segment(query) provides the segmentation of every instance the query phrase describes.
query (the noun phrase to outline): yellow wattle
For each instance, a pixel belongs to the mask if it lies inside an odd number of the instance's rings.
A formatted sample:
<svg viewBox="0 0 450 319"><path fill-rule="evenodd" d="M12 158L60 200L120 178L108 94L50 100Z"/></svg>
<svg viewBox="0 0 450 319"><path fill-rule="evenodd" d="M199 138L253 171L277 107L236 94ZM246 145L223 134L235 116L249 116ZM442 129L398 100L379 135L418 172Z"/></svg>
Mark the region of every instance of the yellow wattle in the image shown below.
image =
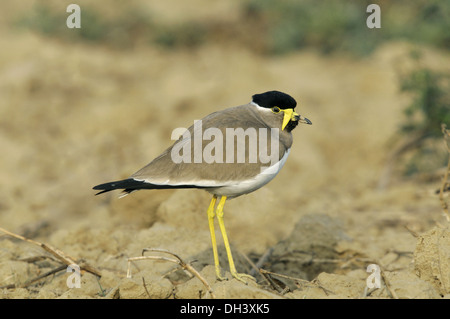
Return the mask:
<svg viewBox="0 0 450 319"><path fill-rule="evenodd" d="M282 130L284 130L284 129L291 119L293 118L294 114L294 110L292 109L282 109L282 110L284 113L283 121L282 126Z"/></svg>

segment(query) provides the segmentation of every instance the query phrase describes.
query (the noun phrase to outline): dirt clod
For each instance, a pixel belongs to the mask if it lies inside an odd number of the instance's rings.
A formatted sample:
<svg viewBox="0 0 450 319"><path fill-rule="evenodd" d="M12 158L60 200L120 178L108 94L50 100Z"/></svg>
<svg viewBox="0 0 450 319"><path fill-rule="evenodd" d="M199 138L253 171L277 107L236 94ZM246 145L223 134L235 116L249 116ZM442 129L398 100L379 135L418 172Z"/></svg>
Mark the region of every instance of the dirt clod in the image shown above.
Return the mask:
<svg viewBox="0 0 450 319"><path fill-rule="evenodd" d="M439 291L442 296L450 293L450 232L448 228L441 228L435 227L419 237L417 241L416 249L414 253L414 257L416 273L420 278L431 283Z"/></svg>

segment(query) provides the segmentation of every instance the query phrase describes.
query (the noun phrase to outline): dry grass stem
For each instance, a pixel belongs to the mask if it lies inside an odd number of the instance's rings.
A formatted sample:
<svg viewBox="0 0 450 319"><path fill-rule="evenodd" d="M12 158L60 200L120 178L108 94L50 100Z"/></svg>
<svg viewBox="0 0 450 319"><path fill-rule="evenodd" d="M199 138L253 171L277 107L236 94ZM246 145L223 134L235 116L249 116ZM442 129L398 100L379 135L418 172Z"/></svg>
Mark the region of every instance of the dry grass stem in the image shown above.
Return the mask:
<svg viewBox="0 0 450 319"><path fill-rule="evenodd" d="M25 288L44 278L63 270L66 269L66 265L62 265L58 267L51 270L32 279L27 281L24 283L19 285L13 284L6 285L4 286L0 286L1 289L5 289L4 288L8 289L21 288Z"/></svg>
<svg viewBox="0 0 450 319"><path fill-rule="evenodd" d="M399 299L398 295L395 292L391 287L389 281L387 279L383 270L381 270L380 273L386 288L389 294L395 299Z"/></svg>
<svg viewBox="0 0 450 319"><path fill-rule="evenodd" d="M164 249L154 248L145 248L142 252L142 256L136 257L128 258L127 278L131 278L131 262L141 260L155 260L166 261L174 263L179 265L182 269L187 271L200 280L207 289L213 299L217 298L216 297L211 287L205 278L193 267L188 263L185 262L176 254ZM155 252L168 254L176 258L170 258L162 256L144 256L145 252Z"/></svg>
<svg viewBox="0 0 450 319"><path fill-rule="evenodd" d="M35 245L39 246L43 249L48 252L52 255L58 260L67 266L72 265L77 263L74 259L63 252L62 251L47 244L36 241L14 233L0 227L0 231L10 236ZM91 273L96 276L101 277L101 275L99 271L90 266L85 263L81 264L83 265L79 265L82 275L86 271Z"/></svg>
<svg viewBox="0 0 450 319"><path fill-rule="evenodd" d="M261 275L266 282L266 283L270 285L270 283L266 277L261 274L259 270L260 270L260 266L257 264L253 263L250 258L246 255L242 253L241 254L246 260L250 265L252 268L249 274L252 276L255 276L257 272L258 273ZM259 259L258 263L262 260L260 259L262 258L267 254L267 252Z"/></svg>
<svg viewBox="0 0 450 319"><path fill-rule="evenodd" d="M270 257L272 254L274 250L273 246L272 248L271 246L260 258L253 268L250 272L250 275L255 275L263 265Z"/></svg>
<svg viewBox="0 0 450 319"><path fill-rule="evenodd" d="M300 288L304 286L314 287L318 287L325 291L325 293L327 293L326 289L325 289L318 284L299 278L289 276L272 272L268 271L264 269L260 269L259 272L270 282L272 287L280 293L283 294L287 292L286 288L282 289L279 285L274 282L270 276L273 276L291 280L296 284L296 286Z"/></svg>
<svg viewBox="0 0 450 319"><path fill-rule="evenodd" d="M293 277L285 275L272 272L268 271L264 269L261 269L259 270L261 274L267 274L280 277L282 278L289 279L295 281L304 283L308 284L312 284L307 280L301 279L302 278Z"/></svg>

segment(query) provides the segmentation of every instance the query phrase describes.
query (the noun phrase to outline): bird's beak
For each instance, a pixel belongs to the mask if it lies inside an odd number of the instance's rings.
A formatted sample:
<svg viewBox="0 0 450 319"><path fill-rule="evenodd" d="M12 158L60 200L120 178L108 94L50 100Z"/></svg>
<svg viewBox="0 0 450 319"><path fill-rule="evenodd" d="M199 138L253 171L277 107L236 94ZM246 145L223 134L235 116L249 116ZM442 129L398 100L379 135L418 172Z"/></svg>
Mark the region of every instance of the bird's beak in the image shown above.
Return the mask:
<svg viewBox="0 0 450 319"><path fill-rule="evenodd" d="M284 130L284 129L290 121L294 121L297 122L311 125L312 123L310 120L302 116L297 113L292 109L282 109L282 110L284 113L283 121L282 126L282 130Z"/></svg>
<svg viewBox="0 0 450 319"><path fill-rule="evenodd" d="M297 121L300 123L311 125L312 125L312 123L309 119L298 114L294 112L295 113L297 117Z"/></svg>

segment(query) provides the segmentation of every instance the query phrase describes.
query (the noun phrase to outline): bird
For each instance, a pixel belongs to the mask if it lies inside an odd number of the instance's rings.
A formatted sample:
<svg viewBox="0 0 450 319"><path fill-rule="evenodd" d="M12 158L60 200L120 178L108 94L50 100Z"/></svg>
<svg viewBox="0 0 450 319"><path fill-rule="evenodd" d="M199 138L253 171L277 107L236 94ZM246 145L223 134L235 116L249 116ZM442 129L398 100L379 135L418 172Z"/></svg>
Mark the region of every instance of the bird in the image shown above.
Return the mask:
<svg viewBox="0 0 450 319"><path fill-rule="evenodd" d="M182 133L173 144L148 164L126 179L104 183L94 186L93 190L100 190L96 195L102 194L113 190L122 190L121 197L139 190L154 189L202 189L213 195L207 210L207 214L212 246L216 277L220 280L227 280L221 273L213 219L217 218L228 260L231 276L246 284L249 275L237 272L232 256L224 222L224 207L226 200L250 193L264 186L274 178L283 166L290 152L293 141L292 131L300 123L311 125L312 121L295 112L296 100L288 94L276 90L252 95L252 100L248 103L214 112L197 121Z"/></svg>

